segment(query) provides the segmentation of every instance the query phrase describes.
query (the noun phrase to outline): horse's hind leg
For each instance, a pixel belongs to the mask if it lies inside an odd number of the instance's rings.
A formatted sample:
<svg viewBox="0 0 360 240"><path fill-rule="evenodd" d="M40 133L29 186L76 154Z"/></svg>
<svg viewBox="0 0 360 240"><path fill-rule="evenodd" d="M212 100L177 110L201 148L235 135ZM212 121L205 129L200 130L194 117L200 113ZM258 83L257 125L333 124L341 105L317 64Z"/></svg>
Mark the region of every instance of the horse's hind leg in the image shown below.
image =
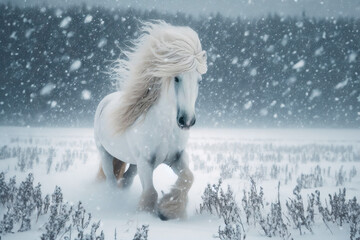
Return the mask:
<svg viewBox="0 0 360 240"><path fill-rule="evenodd" d="M125 172L126 167L126 163L125 163L118 159L114 157L113 158L113 172L117 180L118 181L122 179Z"/></svg>
<svg viewBox="0 0 360 240"><path fill-rule="evenodd" d="M126 164L119 160L115 158L113 158L113 172L118 181L119 181L120 177L121 179L123 175L126 167ZM97 179L100 180L106 180L106 177L103 170L102 166L102 162L100 162L99 169L97 176Z"/></svg>
<svg viewBox="0 0 360 240"><path fill-rule="evenodd" d="M112 156L113 160L112 159L113 167L113 173L118 182L120 182L119 187L126 188L130 187L133 181L133 180L137 173L137 166L133 164L130 164L129 168L125 171L126 167L126 163ZM97 179L102 180L106 180L106 177L103 168L103 163L101 162L98 173L97 178ZM103 151L103 149L100 150Z"/></svg>
<svg viewBox="0 0 360 240"><path fill-rule="evenodd" d="M106 177L102 168L102 164L100 161L99 169L97 174L96 179L100 181L105 181L106 179Z"/></svg>
<svg viewBox="0 0 360 240"><path fill-rule="evenodd" d="M137 166L133 164L130 164L129 168L127 170L123 175L121 182L122 182L122 186L123 188L127 188L130 187L133 181L133 180L137 173Z"/></svg>
<svg viewBox="0 0 360 240"><path fill-rule="evenodd" d="M98 148L101 159L101 168L99 171L98 175L98 179L104 179L104 177L106 178L107 182L111 185L117 185L117 182L116 177L114 173L114 167L113 162L114 158L102 147L98 147Z"/></svg>

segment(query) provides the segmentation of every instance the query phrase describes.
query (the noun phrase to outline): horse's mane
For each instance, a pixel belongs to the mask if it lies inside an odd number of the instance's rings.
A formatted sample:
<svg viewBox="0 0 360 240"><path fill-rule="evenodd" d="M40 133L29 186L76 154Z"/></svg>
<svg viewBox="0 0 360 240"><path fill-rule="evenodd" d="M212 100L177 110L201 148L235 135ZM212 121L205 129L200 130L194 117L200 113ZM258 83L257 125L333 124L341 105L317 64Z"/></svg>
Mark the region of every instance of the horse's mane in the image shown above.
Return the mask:
<svg viewBox="0 0 360 240"><path fill-rule="evenodd" d="M178 74L189 71L196 70L203 75L207 70L206 57L206 53L202 50L200 41L196 32L188 27L173 26L162 21L151 22L143 23L140 37L132 42L132 47L123 52L126 58L116 60L115 64L112 70L113 75L117 83L117 87L122 93L121 97L122 101L118 108L114 110L114 125L116 133L123 132L135 122L141 115L146 113L159 97L161 90L162 82L170 79Z"/></svg>

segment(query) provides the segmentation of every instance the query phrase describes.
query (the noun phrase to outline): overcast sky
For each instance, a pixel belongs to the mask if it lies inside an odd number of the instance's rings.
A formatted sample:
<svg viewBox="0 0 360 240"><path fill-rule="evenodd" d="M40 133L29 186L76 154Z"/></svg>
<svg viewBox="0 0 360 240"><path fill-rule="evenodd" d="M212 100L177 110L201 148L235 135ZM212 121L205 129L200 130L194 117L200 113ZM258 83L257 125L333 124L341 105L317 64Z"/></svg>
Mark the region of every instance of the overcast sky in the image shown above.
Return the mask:
<svg viewBox="0 0 360 240"><path fill-rule="evenodd" d="M64 6L85 3L91 6L98 5L109 7L118 7L122 8L133 7L143 9L155 9L162 12L174 13L178 11L194 15L206 15L210 13L219 12L225 15L235 17L239 16L243 17L262 16L275 12L281 15L301 15L304 10L308 16L324 17L339 16L345 16L360 17L360 0L181 0L93 0L0 0L2 3L10 2L22 6L39 5Z"/></svg>

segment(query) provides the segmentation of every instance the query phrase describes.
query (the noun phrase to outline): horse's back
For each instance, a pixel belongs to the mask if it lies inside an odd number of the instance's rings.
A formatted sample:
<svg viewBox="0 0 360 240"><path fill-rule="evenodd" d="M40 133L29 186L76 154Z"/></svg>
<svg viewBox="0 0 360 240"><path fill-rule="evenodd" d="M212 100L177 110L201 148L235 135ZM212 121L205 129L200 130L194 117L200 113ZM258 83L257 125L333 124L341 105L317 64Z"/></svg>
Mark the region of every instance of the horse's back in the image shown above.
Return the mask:
<svg viewBox="0 0 360 240"><path fill-rule="evenodd" d="M102 116L105 109L109 104L110 102L115 100L118 96L120 98L121 93L119 92L115 92L106 96L102 99L98 105L95 113L94 126L94 132L96 144L99 146L98 144L100 144L99 140L101 133L102 124L104 124Z"/></svg>
<svg viewBox="0 0 360 240"><path fill-rule="evenodd" d="M94 126L95 124L95 131L97 126L97 125L99 121L101 114L106 106L108 106L111 101L115 101L115 100L119 99L120 102L120 100L121 92L114 92L104 97L100 102L96 110L95 117L95 121Z"/></svg>
<svg viewBox="0 0 360 240"><path fill-rule="evenodd" d="M129 163L136 163L131 156L131 152L128 145L125 134L115 132L114 124L114 116L116 109L121 103L121 92L115 92L108 95L102 99L98 106L95 114L94 129L94 133L96 145L103 148L112 156L124 162Z"/></svg>

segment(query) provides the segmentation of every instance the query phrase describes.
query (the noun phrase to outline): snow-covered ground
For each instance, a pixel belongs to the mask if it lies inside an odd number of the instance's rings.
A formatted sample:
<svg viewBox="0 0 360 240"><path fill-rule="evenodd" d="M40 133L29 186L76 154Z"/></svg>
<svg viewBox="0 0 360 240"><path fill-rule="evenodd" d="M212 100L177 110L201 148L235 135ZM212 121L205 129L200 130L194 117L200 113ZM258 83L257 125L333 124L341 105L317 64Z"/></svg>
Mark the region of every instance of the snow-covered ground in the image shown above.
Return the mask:
<svg viewBox="0 0 360 240"><path fill-rule="evenodd" d="M34 184L41 183L43 194L51 194L57 184L62 189L65 202L76 204L81 201L87 211L92 213L94 221L102 220L100 229L104 230L106 239L114 239L115 228L117 239L132 239L138 227L149 224L149 240L170 239L212 239L217 235L219 226L223 226L222 220L215 216L198 214L199 206L202 201L201 197L208 183L215 184L220 177L224 179L223 188L229 184L234 192L239 206L242 204L243 191L249 191L251 176L259 187L263 187L265 204L263 212L268 213L270 208L267 204L277 200L277 187L280 180L280 200L283 205L283 213L287 212L285 202L294 197L292 192L302 174L318 174L322 179L320 187L314 187L311 181L301 191L306 204L307 194L320 190L323 201L329 195L335 193L340 188L346 187L346 195L348 199L355 197L359 199L360 174L356 174L360 169L360 130L295 129L191 129L191 138L188 145L190 160L190 167L194 170L195 182L189 193L188 216L186 220L162 221L154 215L136 211L137 202L141 193L141 186L138 176L129 190L112 189L104 183L95 182L95 178L99 164L99 160L94 142L92 129L38 128L0 127L0 155L0 172L5 172L6 179L16 175L17 183L22 182L31 171L34 175ZM315 213L316 220L313 229L313 234L307 231L302 235L289 224L289 229L294 239L349 239L349 225L339 227L335 224L330 224L332 234L323 223L319 215ZM154 182L160 196L169 190L176 177L168 166L161 166L154 172ZM37 223L32 222L32 230L21 233L14 229L15 233L4 235L2 239L38 239L44 230L40 222L46 221L47 215ZM39 148L39 159L33 161L31 166L26 158L6 156L4 145L13 152L22 152L35 147ZM245 225L247 239L267 239L259 227ZM51 151L55 153L51 166L48 158ZM0 206L1 219L4 211Z"/></svg>

